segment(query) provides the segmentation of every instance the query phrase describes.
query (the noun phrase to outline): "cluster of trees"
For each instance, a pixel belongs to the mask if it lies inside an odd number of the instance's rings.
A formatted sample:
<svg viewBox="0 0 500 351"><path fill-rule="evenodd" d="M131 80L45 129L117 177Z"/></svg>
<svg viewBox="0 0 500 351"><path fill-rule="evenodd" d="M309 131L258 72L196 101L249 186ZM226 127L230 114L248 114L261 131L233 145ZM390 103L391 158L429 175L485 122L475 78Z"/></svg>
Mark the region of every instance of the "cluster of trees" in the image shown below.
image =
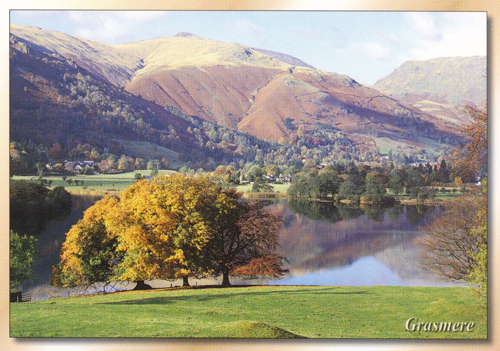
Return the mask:
<svg viewBox="0 0 500 351"><path fill-rule="evenodd" d="M140 157L134 158L123 154L119 157L111 152L106 148L100 150L93 146L87 143L83 144L78 144L66 153L59 143L54 143L48 150L45 146L35 144L31 141L26 141L16 142L14 141L10 143L10 175L31 175L36 174L40 179L43 175L50 174L93 174L97 172L104 173L114 172L119 171L146 170L161 170L170 168L170 161L165 157L161 157L147 160ZM65 154L69 155L71 160L78 160L76 161L62 161L61 157Z"/></svg>
<svg viewBox="0 0 500 351"><path fill-rule="evenodd" d="M281 259L275 252L278 240L277 234L281 221L279 217L270 213L257 204L240 201L240 194L233 189L224 189L207 177L189 177L178 175L158 176L148 181L142 179L122 193L119 198L107 197L97 202L85 211L83 218L70 229L61 251L61 261L53 270L52 285L67 287L95 285L101 283L108 284L119 281L135 281L141 286L145 280L182 278L187 286L189 276L223 275L222 285L229 285L229 275L280 274Z"/></svg>
<svg viewBox="0 0 500 351"><path fill-rule="evenodd" d="M10 185L10 292L18 290L24 282L29 280L34 277L34 272L32 268L35 258L37 247L37 241L36 237L44 230L48 222L52 220L61 220L67 217L71 211L72 203L71 195L62 187L57 187L51 190L38 183L20 181Z"/></svg>
<svg viewBox="0 0 500 351"><path fill-rule="evenodd" d="M9 272L10 280L10 292L14 292L19 290L23 283L34 278L35 274L33 268L37 247L37 239L33 236L21 235L11 230L10 233L10 248L9 252L10 266Z"/></svg>
<svg viewBox="0 0 500 351"><path fill-rule="evenodd" d="M342 182L342 178L338 177L336 172L329 167L321 170L322 171L313 170L300 172L295 175L291 184L288 190L288 195L294 198L326 198L329 196L333 196L338 192L340 183Z"/></svg>
<svg viewBox="0 0 500 351"><path fill-rule="evenodd" d="M394 194L398 195L404 192L422 199L430 196L434 196L434 192L426 188L436 179L428 174L443 175L443 180L449 178L449 172L446 167L446 163L443 159L439 168L428 165L411 166L407 165L397 168L393 165L381 167L364 164L357 165L351 164L346 167L339 163L325 167L320 170L312 169L300 172L294 175L292 183L288 191L288 195L295 198L333 199L337 201L346 200L357 202L394 202L394 197L387 195L387 189L391 189Z"/></svg>
<svg viewBox="0 0 500 351"><path fill-rule="evenodd" d="M135 158L123 155L119 158L112 154L103 154L97 158L96 162L91 164L86 163L82 166L80 163L71 161L58 163L51 166L47 173L56 174L95 174L96 172L103 173L111 173L123 171L142 170L162 170L170 168L170 162L164 157L159 160L157 159L150 159L146 161L145 159L139 157Z"/></svg>
<svg viewBox="0 0 500 351"><path fill-rule="evenodd" d="M60 220L66 218L70 213L72 206L72 199L70 194L62 187L57 187L49 189L41 184L33 182L20 181L10 185L10 229L19 234L24 235L39 235L44 229L47 223L52 220Z"/></svg>
<svg viewBox="0 0 500 351"><path fill-rule="evenodd" d="M13 142L10 143L9 157L10 165L10 175L19 174L37 174L41 168L43 168L49 161L48 154L48 150L43 144L36 144L31 141Z"/></svg>

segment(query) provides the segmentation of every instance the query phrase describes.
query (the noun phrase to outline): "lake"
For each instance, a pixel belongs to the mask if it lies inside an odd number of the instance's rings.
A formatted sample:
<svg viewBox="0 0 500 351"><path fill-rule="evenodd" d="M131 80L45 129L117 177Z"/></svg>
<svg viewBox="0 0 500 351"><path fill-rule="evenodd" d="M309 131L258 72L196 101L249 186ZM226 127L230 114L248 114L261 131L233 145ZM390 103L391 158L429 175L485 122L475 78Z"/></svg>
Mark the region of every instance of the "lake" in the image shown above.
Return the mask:
<svg viewBox="0 0 500 351"><path fill-rule="evenodd" d="M280 201L269 207L274 211L278 211L284 220L284 225L280 233L280 254L288 259L287 267L290 271L285 277L269 284L306 285L401 285L444 286L455 285L432 274L420 267L418 255L420 248L415 244L415 239L423 234L420 228L442 209L438 206L400 205L389 207L373 205L361 205L334 204L327 202L310 202Z"/></svg>
<svg viewBox="0 0 500 351"><path fill-rule="evenodd" d="M418 258L419 249L413 240L422 235L419 228L427 221L431 220L431 215L440 211L440 207L436 206L397 205L389 208L378 206L358 206L309 201L303 202L281 200L267 203L269 210L281 215L284 223L279 235L280 241L279 254L287 259L285 267L289 272L279 280L263 278L248 280L231 277L231 284L276 284L299 285L403 285L444 286L457 285L442 280L419 267ZM54 221L49 223L43 233L39 237L39 252L37 256L35 270L38 277L32 282L24 285L23 293L32 295L33 300L51 297L73 295L82 292L75 289L49 287L52 266L58 263L60 250L65 238L65 234L83 215L83 211L102 197L96 196L74 195L72 213L61 222ZM219 284L221 279L210 278L198 280L190 279L191 285ZM153 287L181 286L181 281L150 281ZM123 289L134 288L132 283L119 287Z"/></svg>

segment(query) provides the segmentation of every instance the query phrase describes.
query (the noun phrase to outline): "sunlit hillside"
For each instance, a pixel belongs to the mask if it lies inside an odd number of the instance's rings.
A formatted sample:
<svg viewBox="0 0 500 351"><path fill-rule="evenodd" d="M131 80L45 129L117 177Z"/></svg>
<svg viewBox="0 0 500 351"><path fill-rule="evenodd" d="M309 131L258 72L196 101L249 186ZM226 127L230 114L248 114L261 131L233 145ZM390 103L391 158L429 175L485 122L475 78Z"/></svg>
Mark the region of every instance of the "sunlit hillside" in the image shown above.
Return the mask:
<svg viewBox="0 0 500 351"><path fill-rule="evenodd" d="M426 81L417 87L425 90L431 73L440 77L443 91L448 91L453 82L444 61L433 69L429 68L423 76L401 70L399 88L380 83L383 91L360 84L346 75L319 70L292 56L235 43L226 43L186 33L173 36L117 45L109 45L35 27L11 25L11 132L16 138L36 140L45 143L75 144L84 140L92 145L106 145L112 140L151 142L179 152L182 157L199 147L205 154L202 158L214 157L214 141L223 153L234 153L239 145L238 155L255 159L255 143L273 143L318 150L323 160L383 160L380 151L398 153L403 159L419 150L427 150L432 159L457 142L456 127L467 119L457 117L450 107L460 96L436 101L434 91L414 93L415 79ZM470 98L479 99L486 94L480 87L475 90L469 87ZM467 80L478 72L472 59L471 73L461 78ZM391 89L402 92L400 98ZM72 138L63 137L70 131ZM218 158L226 157L216 151ZM251 142L247 135L257 139ZM295 150L288 157L298 154Z"/></svg>
<svg viewBox="0 0 500 351"><path fill-rule="evenodd" d="M485 56L474 56L470 57L449 57L424 60L407 61L390 74L376 82L372 87L394 98L411 104L426 112L458 124L468 122L468 118L459 110L462 105L471 105L475 107L481 107L486 103L487 93L487 64Z"/></svg>

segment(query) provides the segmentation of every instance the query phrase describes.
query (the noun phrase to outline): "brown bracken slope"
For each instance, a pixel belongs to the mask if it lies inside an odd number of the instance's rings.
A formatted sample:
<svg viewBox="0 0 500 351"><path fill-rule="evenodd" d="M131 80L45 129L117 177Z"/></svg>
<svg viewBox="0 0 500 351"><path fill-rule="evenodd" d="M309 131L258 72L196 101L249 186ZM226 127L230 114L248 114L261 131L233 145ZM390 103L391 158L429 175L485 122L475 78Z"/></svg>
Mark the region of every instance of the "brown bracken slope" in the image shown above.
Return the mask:
<svg viewBox="0 0 500 351"><path fill-rule="evenodd" d="M113 46L37 28L11 24L11 33L20 43L41 49L48 54L70 60L99 78L157 105L248 133L264 140L287 142L298 135L310 134L319 130L339 131L349 133L352 142L375 146L375 138L389 140L395 143L425 147L429 139L442 140L453 135L454 122L434 116L363 85L344 75L317 70L298 60L289 56L248 47L243 45L216 41L185 33L175 36Z"/></svg>

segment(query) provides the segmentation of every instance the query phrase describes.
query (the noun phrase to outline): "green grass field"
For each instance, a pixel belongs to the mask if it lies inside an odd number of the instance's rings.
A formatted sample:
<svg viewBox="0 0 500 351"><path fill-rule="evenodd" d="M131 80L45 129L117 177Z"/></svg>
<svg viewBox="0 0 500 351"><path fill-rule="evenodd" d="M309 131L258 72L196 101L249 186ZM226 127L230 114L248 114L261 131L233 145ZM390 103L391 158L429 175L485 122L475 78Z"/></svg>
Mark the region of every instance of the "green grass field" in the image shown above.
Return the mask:
<svg viewBox="0 0 500 351"><path fill-rule="evenodd" d="M212 287L166 290L135 291L94 296L59 298L31 302L10 304L10 337L142 337L195 338L375 338L485 339L487 335L487 322L486 311L478 308L471 290L467 288L397 287L257 286L217 288ZM405 325L408 318L417 318L418 322L475 323L471 331L407 331ZM411 326L417 321L411 320Z"/></svg>
<svg viewBox="0 0 500 351"><path fill-rule="evenodd" d="M149 176L151 172L150 170L137 170L135 171L112 174L81 175L67 176L67 180L63 180L61 176L45 176L44 179L53 181L50 187L63 186L70 192L87 191L122 191L135 183L135 174L139 173L143 176ZM16 176L10 179L13 181L18 181L22 180L31 181L29 180L36 181L36 176ZM160 175L178 172L167 170L159 170ZM75 185L74 180L83 181L83 185ZM69 179L73 181L70 185L67 181Z"/></svg>
<svg viewBox="0 0 500 351"><path fill-rule="evenodd" d="M270 184L273 186L273 190L274 192L286 194L288 187L289 189L290 184ZM251 192L252 190L253 184L243 184L245 185L240 185L236 186L236 189L240 192Z"/></svg>
<svg viewBox="0 0 500 351"><path fill-rule="evenodd" d="M67 176L67 179L72 179L72 183L70 184L60 176L45 176L44 179L52 181L51 188L58 186L63 186L70 192L74 193L95 191L96 192L105 192L114 191L119 192L124 190L135 183L135 174L139 173L143 176L149 176L151 172L150 170L137 170L135 171L112 174L81 175ZM274 191L280 193L285 194L290 184L273 184ZM11 180L12 182L24 180L27 181L36 181L36 176L14 176ZM251 192L253 184L242 185L236 186L237 190L241 192ZM172 173L177 173L176 171L166 170L159 170L160 175ZM74 184L74 180L78 180L79 185ZM79 183L83 180L83 186Z"/></svg>

